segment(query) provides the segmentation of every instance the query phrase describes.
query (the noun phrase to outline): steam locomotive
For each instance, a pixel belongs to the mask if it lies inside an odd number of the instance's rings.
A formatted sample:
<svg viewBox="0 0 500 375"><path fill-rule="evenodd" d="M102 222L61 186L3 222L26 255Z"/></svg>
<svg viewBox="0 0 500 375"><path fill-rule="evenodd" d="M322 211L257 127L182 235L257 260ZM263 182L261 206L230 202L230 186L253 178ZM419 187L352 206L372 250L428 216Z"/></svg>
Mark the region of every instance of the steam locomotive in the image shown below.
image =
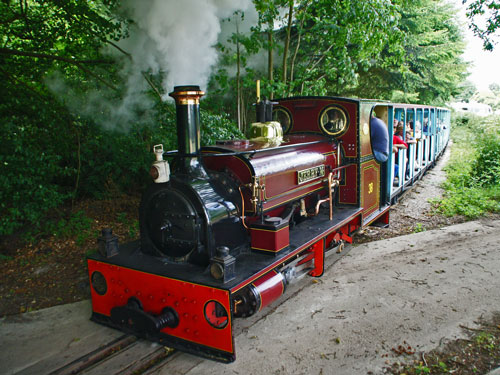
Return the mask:
<svg viewBox="0 0 500 375"><path fill-rule="evenodd" d="M235 361L233 322L235 318L252 316L283 295L289 283L304 276L318 277L323 274L325 256L341 252L356 231L369 225L389 225L389 205L430 168L445 148L449 135L449 111L443 108L334 97L294 97L271 101L257 99L257 121L250 130L250 140L222 140L211 146L200 148L199 102L204 93L196 86L177 86L171 94L176 103L178 151L164 152L162 145L154 146L156 158L150 172L154 182L143 196L139 211L140 241L120 245L110 229L105 229L98 240L99 252L87 258L91 288L93 320L183 351L224 362ZM394 119L409 125L411 120L426 125L419 141L408 148L381 158L374 140L383 138L391 150ZM373 125L373 119L381 120L386 128L381 130ZM399 165L396 177L394 164Z"/></svg>

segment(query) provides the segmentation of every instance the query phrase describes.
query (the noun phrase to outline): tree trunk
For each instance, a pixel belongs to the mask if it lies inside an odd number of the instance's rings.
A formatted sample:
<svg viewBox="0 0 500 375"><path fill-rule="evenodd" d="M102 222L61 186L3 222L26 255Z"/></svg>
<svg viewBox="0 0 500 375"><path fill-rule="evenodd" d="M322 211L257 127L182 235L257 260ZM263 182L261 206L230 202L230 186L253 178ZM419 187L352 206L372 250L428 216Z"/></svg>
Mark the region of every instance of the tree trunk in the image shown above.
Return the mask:
<svg viewBox="0 0 500 375"><path fill-rule="evenodd" d="M238 23L236 20L236 32L237 38L236 42L237 62L237 73L236 77L237 91L237 118L238 128L241 132L242 130L241 105L242 100L241 99L241 71L240 72L241 66L240 46L239 37L239 30Z"/></svg>
<svg viewBox="0 0 500 375"><path fill-rule="evenodd" d="M290 38L292 25L293 13L294 4L294 0L290 0L289 7L288 22L286 36L285 45L283 54L282 75L282 80L283 84L287 84L287 60L290 42Z"/></svg>
<svg viewBox="0 0 500 375"><path fill-rule="evenodd" d="M273 29L273 25L271 21L269 25L268 36L268 79L270 84L272 85L273 81ZM273 99L273 90L271 89L270 95L270 99Z"/></svg>
<svg viewBox="0 0 500 375"><path fill-rule="evenodd" d="M300 25L298 29L297 42L293 57L291 62L289 83L288 84L288 94L286 95L290 96L291 94L292 83L294 79L294 70L296 58L300 47L302 31L305 19L304 15L301 20ZM307 12L307 9L309 5L309 1L307 1L304 5L303 13Z"/></svg>

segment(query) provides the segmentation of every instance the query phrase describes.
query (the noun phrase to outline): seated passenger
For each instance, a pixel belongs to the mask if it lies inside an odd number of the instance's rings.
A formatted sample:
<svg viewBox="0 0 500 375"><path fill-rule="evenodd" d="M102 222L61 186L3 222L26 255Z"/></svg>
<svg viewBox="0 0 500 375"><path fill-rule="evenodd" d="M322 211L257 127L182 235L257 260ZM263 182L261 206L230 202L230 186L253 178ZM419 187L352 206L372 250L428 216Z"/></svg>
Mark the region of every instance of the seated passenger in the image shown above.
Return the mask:
<svg viewBox="0 0 500 375"><path fill-rule="evenodd" d="M408 128L405 135L406 140L411 140L415 137L413 137L414 127L413 122L411 119L408 123Z"/></svg>
<svg viewBox="0 0 500 375"><path fill-rule="evenodd" d="M394 173L395 177L394 181L394 185L398 186L398 176L399 172L398 157L397 157L399 149L408 149L408 144L404 141L402 135L403 135L403 131L404 127L401 121L397 126L395 134L393 136L393 153L396 153L394 169Z"/></svg>
<svg viewBox="0 0 500 375"><path fill-rule="evenodd" d="M407 149L408 147L408 143L416 143L414 142L405 142L404 137L404 132L403 134L404 128L403 123L400 121L393 136L393 144L405 145L403 146L405 147L399 147L402 148Z"/></svg>
<svg viewBox="0 0 500 375"><path fill-rule="evenodd" d="M376 117L372 117L370 121L370 126L371 144L373 152L375 158L378 162L383 163L387 161L389 154L389 137L387 127L385 123L380 119Z"/></svg>
<svg viewBox="0 0 500 375"><path fill-rule="evenodd" d="M422 137L422 127L420 121L417 120L415 123L414 134L414 138L417 139L421 139Z"/></svg>

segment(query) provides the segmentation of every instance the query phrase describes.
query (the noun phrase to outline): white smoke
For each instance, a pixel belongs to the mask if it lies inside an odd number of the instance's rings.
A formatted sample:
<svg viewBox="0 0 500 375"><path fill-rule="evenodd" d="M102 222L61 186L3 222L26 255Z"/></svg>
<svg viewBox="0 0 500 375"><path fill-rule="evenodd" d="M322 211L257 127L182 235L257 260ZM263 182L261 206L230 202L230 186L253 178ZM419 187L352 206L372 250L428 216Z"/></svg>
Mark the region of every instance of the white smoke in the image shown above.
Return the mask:
<svg viewBox="0 0 500 375"><path fill-rule="evenodd" d="M166 94L172 90L174 85L199 85L202 89L206 88L211 71L217 60L217 52L215 48L221 28L220 23L222 19L228 17L237 10L245 11L252 4L250 0L147 0L143 1L129 0L125 4L130 16L135 23L131 30L131 37L122 41L119 45L131 54L133 63L131 75L143 72L162 75L162 87L165 99Z"/></svg>
<svg viewBox="0 0 500 375"><path fill-rule="evenodd" d="M218 59L216 46L221 30L220 22L238 10L245 11L249 9L255 11L251 0L124 0L124 12L129 19L133 20L129 30L129 37L121 40L117 44L120 50L110 45L104 52L121 61L122 65L121 75L125 81L125 92L117 98L116 92L105 88L86 92L84 97L76 90L66 83L59 73L54 73L47 76L45 81L48 87L74 112L91 118L105 128L128 131L133 123L149 121L154 115L153 110L154 102L148 92L151 88L145 77L153 77L155 82L162 81L158 91L164 101L175 85L198 85L205 91L212 70Z"/></svg>

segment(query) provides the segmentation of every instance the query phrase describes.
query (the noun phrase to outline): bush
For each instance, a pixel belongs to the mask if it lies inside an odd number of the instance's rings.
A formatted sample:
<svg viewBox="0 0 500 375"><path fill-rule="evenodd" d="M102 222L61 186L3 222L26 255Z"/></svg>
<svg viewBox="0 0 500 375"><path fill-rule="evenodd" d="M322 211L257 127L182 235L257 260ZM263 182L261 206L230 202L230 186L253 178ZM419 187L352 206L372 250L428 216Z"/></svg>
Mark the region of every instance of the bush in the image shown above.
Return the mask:
<svg viewBox="0 0 500 375"><path fill-rule="evenodd" d="M239 138L244 138L243 134L238 130L237 125L230 121L229 116L224 113L220 114L213 114L202 110L200 118L201 128L201 145L214 145L216 140Z"/></svg>
<svg viewBox="0 0 500 375"><path fill-rule="evenodd" d="M482 186L491 186L500 185L500 136L492 131L489 131L479 139L477 147L477 154L476 158L472 163L472 176L476 179L478 184Z"/></svg>
<svg viewBox="0 0 500 375"><path fill-rule="evenodd" d="M468 218L476 218L483 215L487 212L496 212L500 211L500 203L499 199L500 189L485 189L477 187L470 187L468 188L448 189L446 198L439 202L439 209L444 215L449 216L462 215Z"/></svg>
<svg viewBox="0 0 500 375"><path fill-rule="evenodd" d="M0 106L0 120L2 124L2 134L0 141L0 235L10 234L25 223L33 226L37 226L47 211L59 205L71 196L71 190L59 183L67 178L73 173L72 167L67 164L64 156L67 152L62 139L68 139L61 128L58 132L53 131L57 123L57 118L52 111L46 108L41 108L34 103L27 105L16 98L11 96L5 96L5 100Z"/></svg>
<svg viewBox="0 0 500 375"><path fill-rule="evenodd" d="M486 119L471 115L456 117L452 129L453 148L450 162L446 168L447 180L444 184L446 192L445 197L437 203L438 210L447 216L462 215L468 218L476 218L488 212L500 212L500 118L494 117Z"/></svg>

